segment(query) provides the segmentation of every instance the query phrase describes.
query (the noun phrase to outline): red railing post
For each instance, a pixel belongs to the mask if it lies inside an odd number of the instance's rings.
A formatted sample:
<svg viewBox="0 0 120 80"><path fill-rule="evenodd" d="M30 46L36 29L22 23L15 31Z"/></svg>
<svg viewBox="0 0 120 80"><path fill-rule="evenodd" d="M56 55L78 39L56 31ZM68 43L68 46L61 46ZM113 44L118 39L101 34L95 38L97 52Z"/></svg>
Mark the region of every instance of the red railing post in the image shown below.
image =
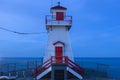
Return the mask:
<svg viewBox="0 0 120 80"><path fill-rule="evenodd" d="M51 61L52 63L51 59L50 59L46 61L40 65L36 68L35 69L34 71L35 77L40 74L51 66Z"/></svg>
<svg viewBox="0 0 120 80"><path fill-rule="evenodd" d="M70 16L70 23L68 24L72 24L72 16Z"/></svg>
<svg viewBox="0 0 120 80"><path fill-rule="evenodd" d="M65 55L65 63L68 64L68 59Z"/></svg>

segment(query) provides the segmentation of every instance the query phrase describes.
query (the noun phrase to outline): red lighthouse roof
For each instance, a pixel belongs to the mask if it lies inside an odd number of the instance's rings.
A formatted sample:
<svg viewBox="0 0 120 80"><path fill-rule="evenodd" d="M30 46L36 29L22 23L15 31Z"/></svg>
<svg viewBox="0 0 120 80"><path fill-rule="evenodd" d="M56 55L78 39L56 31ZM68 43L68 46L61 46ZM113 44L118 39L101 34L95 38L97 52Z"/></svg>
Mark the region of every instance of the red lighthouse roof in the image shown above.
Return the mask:
<svg viewBox="0 0 120 80"><path fill-rule="evenodd" d="M59 5L57 6L55 6L50 9L53 9L64 10L68 9L64 7L63 7Z"/></svg>
<svg viewBox="0 0 120 80"><path fill-rule="evenodd" d="M52 9L54 9L57 10L55 9L60 10L64 10L68 9L62 6L60 6L60 2L58 2L58 5L53 7L50 8Z"/></svg>

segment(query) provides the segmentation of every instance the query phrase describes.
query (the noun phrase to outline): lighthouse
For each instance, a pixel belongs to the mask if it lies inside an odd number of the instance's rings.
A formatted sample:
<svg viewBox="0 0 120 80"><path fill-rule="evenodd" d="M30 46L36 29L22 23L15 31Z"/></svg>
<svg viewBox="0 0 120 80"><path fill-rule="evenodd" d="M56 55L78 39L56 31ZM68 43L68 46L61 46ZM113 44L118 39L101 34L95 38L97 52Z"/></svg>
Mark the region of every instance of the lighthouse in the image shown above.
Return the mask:
<svg viewBox="0 0 120 80"><path fill-rule="evenodd" d="M47 15L45 21L46 19L46 29L48 32L48 39L46 47L45 56L43 58L43 63L36 68L35 70L35 74L36 80L48 80L46 79L53 80L69 80L67 79L74 80L79 80L83 79L84 71L84 69L82 68L74 62L74 60L71 45L69 37L69 30L71 29L72 25L72 16L67 16L66 14L67 10L68 9L60 5L60 3L57 4L59 5L50 8L50 15Z"/></svg>
<svg viewBox="0 0 120 80"><path fill-rule="evenodd" d="M50 9L51 15L46 16L46 28L48 32L48 39L46 51L44 59L44 61L48 60L51 56L60 57L64 56L68 56L69 58L69 59L73 60L73 57L71 45L68 32L69 32L70 29L72 24L72 16L67 16L66 14L67 8L60 6L60 4L58 4L58 6L53 7Z"/></svg>

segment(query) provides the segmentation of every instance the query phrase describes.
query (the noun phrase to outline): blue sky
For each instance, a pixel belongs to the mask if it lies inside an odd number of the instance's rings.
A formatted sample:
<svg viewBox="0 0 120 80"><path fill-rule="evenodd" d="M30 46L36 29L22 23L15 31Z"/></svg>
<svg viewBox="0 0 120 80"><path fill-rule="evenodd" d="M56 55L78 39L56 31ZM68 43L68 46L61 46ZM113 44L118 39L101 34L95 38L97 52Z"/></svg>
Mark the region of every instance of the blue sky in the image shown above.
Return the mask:
<svg viewBox="0 0 120 80"><path fill-rule="evenodd" d="M0 27L1 27L13 30L20 32L46 32L45 25L45 16L50 14L50 7L56 5L57 1L61 1L61 5L62 5L68 8L67 14L73 16L73 24L71 29L69 33L72 45L74 56L87 57L120 57L120 0L53 0L53 3L51 4L52 0L0 0ZM47 34L31 35L21 35L8 32L4 31L5 30L0 30L0 57L39 57L43 56L45 51L47 39Z"/></svg>

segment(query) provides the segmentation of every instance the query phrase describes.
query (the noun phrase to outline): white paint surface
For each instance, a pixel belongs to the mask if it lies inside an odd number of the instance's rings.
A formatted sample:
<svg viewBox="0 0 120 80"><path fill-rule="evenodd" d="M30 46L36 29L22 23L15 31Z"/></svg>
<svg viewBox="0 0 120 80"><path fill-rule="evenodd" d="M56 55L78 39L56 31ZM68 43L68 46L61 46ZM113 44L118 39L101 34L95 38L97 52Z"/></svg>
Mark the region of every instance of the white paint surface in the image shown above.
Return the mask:
<svg viewBox="0 0 120 80"><path fill-rule="evenodd" d="M49 32L48 37L47 45L45 54L44 59L45 62L46 60L50 59L51 56L55 56L55 46L52 44L58 41L60 41L64 43L65 44L64 49L64 53L63 51L64 54L62 55L70 57L68 58L72 60L73 60L73 57L71 45L69 37L68 30L67 31L65 26L53 26L52 29L48 29Z"/></svg>

